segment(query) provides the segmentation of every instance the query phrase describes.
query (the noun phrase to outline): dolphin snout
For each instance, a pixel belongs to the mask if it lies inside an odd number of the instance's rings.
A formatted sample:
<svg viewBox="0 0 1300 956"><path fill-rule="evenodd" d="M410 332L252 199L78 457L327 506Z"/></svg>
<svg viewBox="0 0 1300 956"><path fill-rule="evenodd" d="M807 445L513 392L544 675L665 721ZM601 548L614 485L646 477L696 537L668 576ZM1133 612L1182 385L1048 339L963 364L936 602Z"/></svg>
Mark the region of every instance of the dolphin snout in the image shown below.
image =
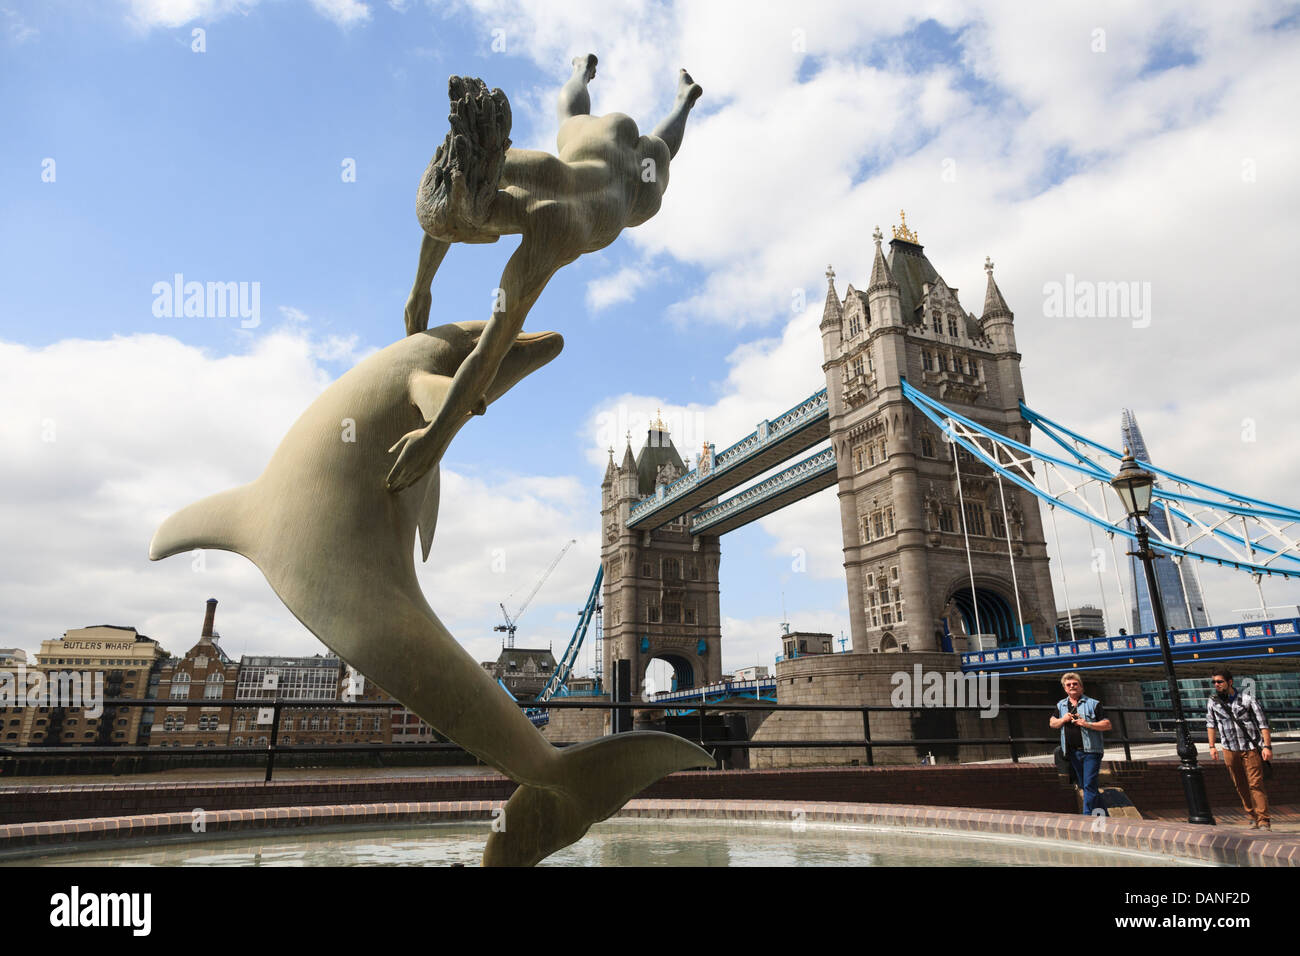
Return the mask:
<svg viewBox="0 0 1300 956"><path fill-rule="evenodd" d="M495 379L488 394L488 402L494 401L528 375L550 362L563 351L563 339L560 333L549 331L520 334L500 365Z"/></svg>

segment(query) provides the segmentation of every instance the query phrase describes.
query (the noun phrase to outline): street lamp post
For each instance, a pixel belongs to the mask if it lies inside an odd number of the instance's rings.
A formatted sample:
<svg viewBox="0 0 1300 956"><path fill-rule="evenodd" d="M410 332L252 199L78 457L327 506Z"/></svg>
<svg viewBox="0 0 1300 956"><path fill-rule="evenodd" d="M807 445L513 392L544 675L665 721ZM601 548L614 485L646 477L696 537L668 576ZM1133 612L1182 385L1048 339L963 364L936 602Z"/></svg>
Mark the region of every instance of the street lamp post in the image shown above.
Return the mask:
<svg viewBox="0 0 1300 956"><path fill-rule="evenodd" d="M1143 564L1175 720L1177 751L1181 761L1179 769L1188 810L1189 823L1216 825L1210 808L1203 777L1188 729L1168 639L1163 605L1154 569L1154 555L1150 549L1147 529L1143 521L1149 512L1155 476L1138 465L1126 448L1120 469L1111 482L1136 528L1138 550L1128 554L1139 558Z"/></svg>

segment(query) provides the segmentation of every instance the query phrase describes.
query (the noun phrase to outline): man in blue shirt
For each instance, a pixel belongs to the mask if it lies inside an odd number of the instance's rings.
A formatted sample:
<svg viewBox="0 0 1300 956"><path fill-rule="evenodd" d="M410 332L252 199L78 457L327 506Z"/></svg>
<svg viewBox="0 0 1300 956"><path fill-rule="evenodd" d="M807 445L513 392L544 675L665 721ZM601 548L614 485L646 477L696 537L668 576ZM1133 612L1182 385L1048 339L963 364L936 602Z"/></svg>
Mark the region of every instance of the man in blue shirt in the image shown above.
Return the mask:
<svg viewBox="0 0 1300 956"><path fill-rule="evenodd" d="M1056 713L1049 721L1051 728L1061 730L1061 748L1071 763L1077 780L1083 791L1083 813L1091 815L1098 799L1098 788L1097 784L1104 747L1103 732L1111 730L1111 721L1104 716L1101 702L1084 695L1082 679L1077 672L1069 672L1061 676L1061 683L1067 696L1058 702Z"/></svg>

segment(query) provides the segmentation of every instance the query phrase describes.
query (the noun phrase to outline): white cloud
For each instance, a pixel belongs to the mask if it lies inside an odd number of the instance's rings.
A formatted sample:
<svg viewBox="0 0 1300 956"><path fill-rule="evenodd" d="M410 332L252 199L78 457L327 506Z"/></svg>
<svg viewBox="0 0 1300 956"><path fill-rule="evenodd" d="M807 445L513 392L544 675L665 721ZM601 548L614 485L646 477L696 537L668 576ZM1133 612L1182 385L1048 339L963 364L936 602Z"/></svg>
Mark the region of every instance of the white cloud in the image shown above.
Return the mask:
<svg viewBox="0 0 1300 956"><path fill-rule="evenodd" d="M371 19L371 12L369 6L359 0L310 0L312 6L317 12L341 26L349 26Z"/></svg>
<svg viewBox="0 0 1300 956"><path fill-rule="evenodd" d="M5 7L0 9L0 20L4 26L4 31L9 40L16 45L20 45L30 41L34 41L39 35L38 29L29 25L18 11Z"/></svg>
<svg viewBox="0 0 1300 956"><path fill-rule="evenodd" d="M652 279L660 275L659 271L651 269L643 265L623 268L612 274L588 282L586 298L588 307L593 311L599 311L614 305L635 300L637 293Z"/></svg>
<svg viewBox="0 0 1300 956"><path fill-rule="evenodd" d="M127 0L130 20L137 26L146 29L156 27L175 27L200 19L211 22L233 13L246 14L261 0Z"/></svg>
<svg viewBox="0 0 1300 956"><path fill-rule="evenodd" d="M176 27L198 20L211 22L231 14L248 15L262 0L126 0L129 21L141 29ZM345 28L368 20L372 17L370 7L360 0L309 0L310 7L320 15Z"/></svg>

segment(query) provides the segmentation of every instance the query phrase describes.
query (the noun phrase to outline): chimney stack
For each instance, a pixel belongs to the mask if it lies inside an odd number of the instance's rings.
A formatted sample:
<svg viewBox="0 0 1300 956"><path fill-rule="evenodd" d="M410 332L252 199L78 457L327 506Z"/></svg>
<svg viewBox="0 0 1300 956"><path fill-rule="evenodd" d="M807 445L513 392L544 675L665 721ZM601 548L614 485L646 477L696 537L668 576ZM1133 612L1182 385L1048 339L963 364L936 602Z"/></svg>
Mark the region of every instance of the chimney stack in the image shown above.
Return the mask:
<svg viewBox="0 0 1300 956"><path fill-rule="evenodd" d="M213 628L216 608L218 601L214 598L209 598L206 603L206 612L201 637L210 639L213 635Z"/></svg>

